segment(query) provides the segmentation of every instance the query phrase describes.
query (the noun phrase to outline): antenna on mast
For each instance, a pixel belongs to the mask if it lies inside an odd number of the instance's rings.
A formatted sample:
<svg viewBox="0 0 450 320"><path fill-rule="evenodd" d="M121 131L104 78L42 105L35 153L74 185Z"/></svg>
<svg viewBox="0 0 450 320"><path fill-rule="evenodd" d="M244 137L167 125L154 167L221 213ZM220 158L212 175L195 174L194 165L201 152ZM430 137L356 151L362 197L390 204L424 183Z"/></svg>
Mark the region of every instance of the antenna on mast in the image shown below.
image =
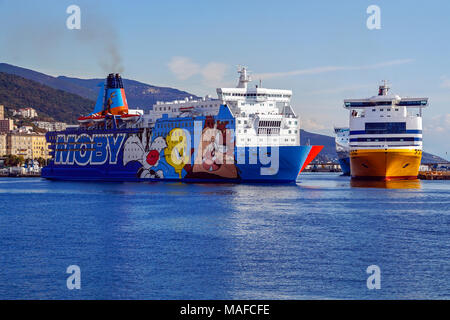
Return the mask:
<svg viewBox="0 0 450 320"><path fill-rule="evenodd" d="M383 84L379 86L379 90L378 94L379 96L383 96L387 95L390 88L388 84L388 81L386 80L382 80Z"/></svg>
<svg viewBox="0 0 450 320"><path fill-rule="evenodd" d="M239 81L237 87L238 88L247 88L247 84L251 81L251 77L247 74L247 68L239 65L238 68L238 73L240 74Z"/></svg>

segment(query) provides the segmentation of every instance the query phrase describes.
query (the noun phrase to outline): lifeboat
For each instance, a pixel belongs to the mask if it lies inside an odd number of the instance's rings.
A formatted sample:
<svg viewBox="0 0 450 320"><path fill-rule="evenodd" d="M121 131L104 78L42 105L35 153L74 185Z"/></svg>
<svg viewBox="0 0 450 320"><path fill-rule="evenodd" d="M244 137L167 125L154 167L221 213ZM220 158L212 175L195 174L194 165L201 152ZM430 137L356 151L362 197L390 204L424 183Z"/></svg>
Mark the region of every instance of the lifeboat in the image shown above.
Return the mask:
<svg viewBox="0 0 450 320"><path fill-rule="evenodd" d="M90 116L81 116L83 117L79 117L78 120L77 118L78 122L83 123L88 123L92 121L92 117Z"/></svg>
<svg viewBox="0 0 450 320"><path fill-rule="evenodd" d="M124 114L120 117L123 121L127 121L136 120L141 116L138 114Z"/></svg>
<svg viewBox="0 0 450 320"><path fill-rule="evenodd" d="M106 116L91 116L92 120L95 122L99 122L104 121L105 117Z"/></svg>

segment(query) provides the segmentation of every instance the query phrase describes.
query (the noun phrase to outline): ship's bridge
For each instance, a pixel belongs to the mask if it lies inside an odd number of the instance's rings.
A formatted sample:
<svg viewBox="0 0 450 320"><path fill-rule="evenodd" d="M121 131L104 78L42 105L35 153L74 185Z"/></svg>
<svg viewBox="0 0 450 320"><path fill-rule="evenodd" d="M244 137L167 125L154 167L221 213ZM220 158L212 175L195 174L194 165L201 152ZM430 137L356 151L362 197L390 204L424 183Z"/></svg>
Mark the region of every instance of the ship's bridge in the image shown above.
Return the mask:
<svg viewBox="0 0 450 320"><path fill-rule="evenodd" d="M249 102L255 102L266 101L270 100L276 102L280 102L289 103L292 95L292 90L272 89L262 88L261 85L257 85L253 88L249 88L248 84L251 80L251 78L247 71L246 67L242 67L238 72L240 75L238 83L236 88L218 88L217 90L218 98L225 102L232 102L249 100Z"/></svg>
<svg viewBox="0 0 450 320"><path fill-rule="evenodd" d="M290 105L290 100L292 96L292 90L274 89L262 88L261 85L249 88L248 84L251 80L246 68L242 67L238 72L240 75L238 85L234 88L217 88L217 94L220 101L229 106L235 116L241 116L246 117L252 115L282 115L288 117L296 117L296 116Z"/></svg>
<svg viewBox="0 0 450 320"><path fill-rule="evenodd" d="M350 110L350 118L368 118L372 119L381 118L393 118L422 117L422 108L429 106L428 105L428 98L422 97L417 98L409 97L402 97L392 94L387 94L390 88L385 81L383 85L379 86L379 91L378 95L363 99L344 99L344 108Z"/></svg>
<svg viewBox="0 0 450 320"><path fill-rule="evenodd" d="M409 108L426 107L428 104L428 98L418 98L400 97L397 95L391 95L382 97L376 96L365 99L348 99L344 100L344 108L348 109L357 108L364 108L378 106L389 106L391 105L409 107Z"/></svg>
<svg viewBox="0 0 450 320"><path fill-rule="evenodd" d="M397 95L391 94L388 93L390 88L385 80L379 87L378 95L363 99L344 99L344 108L349 109L354 109L356 108L361 109L370 108L376 107L381 108L385 106L401 107L412 108L422 108L428 106L428 98L421 98L401 97Z"/></svg>

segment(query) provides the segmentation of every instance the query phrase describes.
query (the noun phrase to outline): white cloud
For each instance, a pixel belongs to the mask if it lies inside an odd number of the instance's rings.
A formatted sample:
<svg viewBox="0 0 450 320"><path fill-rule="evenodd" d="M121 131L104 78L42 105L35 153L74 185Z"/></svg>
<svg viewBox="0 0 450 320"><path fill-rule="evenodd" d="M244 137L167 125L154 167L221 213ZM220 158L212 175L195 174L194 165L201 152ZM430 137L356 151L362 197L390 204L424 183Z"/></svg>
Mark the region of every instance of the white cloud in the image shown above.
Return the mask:
<svg viewBox="0 0 450 320"><path fill-rule="evenodd" d="M192 61L190 58L177 56L179 57L173 57L168 64L169 68L179 80L186 80L196 75L201 75L203 79L204 84L211 87L214 87L223 82L223 80L227 67L225 64L217 62L210 62L204 66L202 66Z"/></svg>
<svg viewBox="0 0 450 320"><path fill-rule="evenodd" d="M405 64L410 63L414 61L414 59L401 59L399 60L395 60L383 62L371 65L359 66L330 66L320 67L305 69L296 70L284 72L266 73L256 74L253 77L265 80L263 79L268 79L282 77L298 75L318 74L330 72L341 71L361 70L376 69L391 66Z"/></svg>
<svg viewBox="0 0 450 320"><path fill-rule="evenodd" d="M450 133L450 113L446 113L448 114L442 115L434 116L431 120L428 125L425 126L424 131L428 132L429 133L440 133L438 134L446 133Z"/></svg>
<svg viewBox="0 0 450 320"><path fill-rule="evenodd" d="M201 69L199 65L195 63L190 59L185 57L173 57L171 61L168 64L169 69L174 73L177 78L181 80L185 80L200 72Z"/></svg>
<svg viewBox="0 0 450 320"><path fill-rule="evenodd" d="M223 79L225 74L226 68L227 68L225 64L214 62L209 62L201 71L202 76L203 74L204 80L208 83L220 83Z"/></svg>

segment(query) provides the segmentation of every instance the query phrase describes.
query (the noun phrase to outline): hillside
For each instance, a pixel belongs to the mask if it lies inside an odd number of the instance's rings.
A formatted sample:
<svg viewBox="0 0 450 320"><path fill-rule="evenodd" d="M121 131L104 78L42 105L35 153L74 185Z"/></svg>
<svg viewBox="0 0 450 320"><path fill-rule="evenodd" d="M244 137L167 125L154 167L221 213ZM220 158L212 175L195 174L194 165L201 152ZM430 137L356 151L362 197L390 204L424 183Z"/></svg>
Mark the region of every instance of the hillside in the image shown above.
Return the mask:
<svg viewBox="0 0 450 320"><path fill-rule="evenodd" d="M78 95L87 99L96 100L98 92L98 84L105 79L81 79L62 76L54 77L38 72L4 63L0 63L0 72L16 75L27 79L35 81L52 88L61 90ZM127 98L130 108L140 108L148 111L156 101L166 101L179 100L190 96L197 97L187 92L167 87L161 87L150 85L133 80L123 79L124 86L126 91Z"/></svg>
<svg viewBox="0 0 450 320"><path fill-rule="evenodd" d="M52 88L61 90L78 95L87 99L94 100L96 99L96 94L91 90L81 86L68 82L62 81L57 78L38 72L32 70L11 65L4 63L0 63L0 72L6 73L19 76L26 79L34 81Z"/></svg>
<svg viewBox="0 0 450 320"><path fill-rule="evenodd" d="M0 103L6 106L7 109L15 109L23 107L31 107L35 108L39 115L52 118L56 120L71 123L76 123L76 119L81 115L91 112L95 102L77 95L60 90L55 89L27 79L14 75L0 72Z"/></svg>
<svg viewBox="0 0 450 320"><path fill-rule="evenodd" d="M321 162L326 161L337 161L337 155L335 151L335 144L334 137L329 136L320 134L308 132L304 130L300 130L300 139L301 145L308 145L306 144L315 145L323 145L324 147L316 158L316 160Z"/></svg>

